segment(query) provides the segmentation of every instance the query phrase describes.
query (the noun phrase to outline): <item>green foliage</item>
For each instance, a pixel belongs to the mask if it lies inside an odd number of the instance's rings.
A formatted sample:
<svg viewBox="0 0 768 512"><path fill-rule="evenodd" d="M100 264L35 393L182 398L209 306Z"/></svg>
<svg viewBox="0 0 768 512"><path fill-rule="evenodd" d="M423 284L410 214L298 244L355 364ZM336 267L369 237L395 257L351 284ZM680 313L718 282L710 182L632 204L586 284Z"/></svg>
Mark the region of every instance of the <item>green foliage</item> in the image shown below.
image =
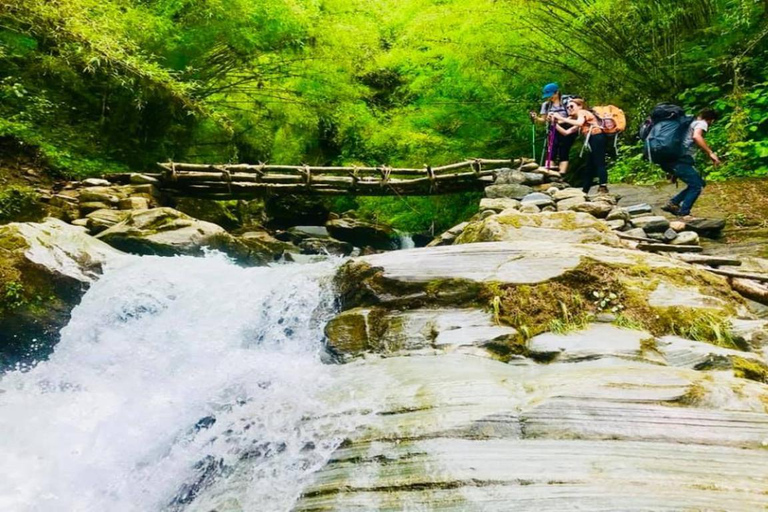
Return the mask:
<svg viewBox="0 0 768 512"><path fill-rule="evenodd" d="M699 163L712 180L743 176L768 176L768 33L765 2L753 0L550 0L546 2L513 2L454 0L226 0L2 0L0 10L0 136L9 136L36 148L47 165L65 176L77 178L109 172L151 168L156 161L311 163L315 164L436 165L470 157L513 157L540 152L543 136L540 129L533 149L527 110L538 108L540 86L558 80L567 92L582 94L592 104L613 103L623 108L630 119L620 156L611 166L612 181L653 182L663 178L657 168L643 161L632 134L654 103L679 101L692 111L711 105L723 115L707 137L724 162L718 169ZM368 217L390 219L404 231L448 228L472 213L471 196L443 198L361 199L358 205Z"/></svg>
<svg viewBox="0 0 768 512"><path fill-rule="evenodd" d="M24 293L24 288L23 284L17 281L11 281L4 284L2 296L4 300L3 303L3 308L10 311L18 308L22 306L27 302Z"/></svg>
<svg viewBox="0 0 768 512"><path fill-rule="evenodd" d="M357 199L357 206L358 214L363 218L376 222L385 222L390 224L398 230L409 233L428 233L437 235L469 218L477 212L481 193L467 193L453 195L422 197L362 197Z"/></svg>
<svg viewBox="0 0 768 512"><path fill-rule="evenodd" d="M0 223L12 221L31 221L38 220L42 214L42 209L39 202L37 193L29 187L10 186L0 189Z"/></svg>

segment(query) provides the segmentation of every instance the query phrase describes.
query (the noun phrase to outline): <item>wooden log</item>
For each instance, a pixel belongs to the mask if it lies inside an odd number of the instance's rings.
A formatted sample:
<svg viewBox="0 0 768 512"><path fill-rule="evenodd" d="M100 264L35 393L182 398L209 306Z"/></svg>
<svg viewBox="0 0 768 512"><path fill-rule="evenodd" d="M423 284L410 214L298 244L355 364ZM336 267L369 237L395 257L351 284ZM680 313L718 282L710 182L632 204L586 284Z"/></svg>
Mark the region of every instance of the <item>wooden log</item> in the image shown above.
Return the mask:
<svg viewBox="0 0 768 512"><path fill-rule="evenodd" d="M672 245L660 243L638 243L637 249L649 252L701 252L703 251L702 247L695 245Z"/></svg>
<svg viewBox="0 0 768 512"><path fill-rule="evenodd" d="M658 243L660 241L653 239L644 237L640 237L629 235L624 234L620 232L615 232L618 237L622 239L629 240L633 241L646 242L654 244Z"/></svg>
<svg viewBox="0 0 768 512"><path fill-rule="evenodd" d="M373 174L380 175L382 167L333 167L273 165L233 164L216 165L212 164L160 163L158 165L167 171L175 170L176 172L185 171L217 171L226 170L230 172L263 173L261 172L277 171L288 172L300 174L308 169L312 173L344 174L356 172L359 174ZM425 169L400 168L388 168L387 170L393 174L418 175L426 175Z"/></svg>
<svg viewBox="0 0 768 512"><path fill-rule="evenodd" d="M759 283L753 280L738 278L729 279L732 289L744 297L753 301L766 305L768 305L768 286Z"/></svg>
<svg viewBox="0 0 768 512"><path fill-rule="evenodd" d="M435 172L442 172L450 170L458 169L472 166L474 162L472 161L467 161L463 162L459 162L454 164L431 168Z"/></svg>
<svg viewBox="0 0 768 512"><path fill-rule="evenodd" d="M684 253L682 254L675 255L676 258L691 264L698 264L712 266L742 266L742 261L732 258L706 255L688 254Z"/></svg>
<svg viewBox="0 0 768 512"><path fill-rule="evenodd" d="M745 279L752 280L760 282L768 282L768 274L761 274L745 273L719 269L707 268L708 271L713 273L731 278Z"/></svg>

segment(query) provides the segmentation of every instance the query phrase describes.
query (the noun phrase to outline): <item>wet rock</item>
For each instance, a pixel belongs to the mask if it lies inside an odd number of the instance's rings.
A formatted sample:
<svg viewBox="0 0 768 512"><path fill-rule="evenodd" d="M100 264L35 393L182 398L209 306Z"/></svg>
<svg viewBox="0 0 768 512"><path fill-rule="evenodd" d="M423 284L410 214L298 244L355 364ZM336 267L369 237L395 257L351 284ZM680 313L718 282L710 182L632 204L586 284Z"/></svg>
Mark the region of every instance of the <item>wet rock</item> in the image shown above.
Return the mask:
<svg viewBox="0 0 768 512"><path fill-rule="evenodd" d="M391 356L399 354L432 353L436 350L456 352L463 350L473 354L488 357L503 357L523 348L516 342L517 331L511 327L495 325L490 314L476 309L420 309L400 312L374 308L356 308L339 314L326 325L326 333L329 348L338 357L345 361L368 352Z"/></svg>
<svg viewBox="0 0 768 512"><path fill-rule="evenodd" d="M278 240L265 231L250 231L242 234L237 238L247 246L256 252L264 254L271 254L273 259L278 259L286 253L298 253L300 250L296 245Z"/></svg>
<svg viewBox="0 0 768 512"><path fill-rule="evenodd" d="M113 205L117 205L122 195L114 194L115 190L111 189L104 190L99 188L89 188L91 189L86 189L80 194L79 199L81 206L85 203L93 203L98 202L106 204L109 206Z"/></svg>
<svg viewBox="0 0 768 512"><path fill-rule="evenodd" d="M631 216L627 210L623 208L613 208L606 217L606 220L610 221L617 220L624 220L630 223L631 219Z"/></svg>
<svg viewBox="0 0 768 512"><path fill-rule="evenodd" d="M458 236L462 234L464 230L469 224L468 222L463 222L451 228L443 233L438 237L432 240L426 247L431 247L451 245L455 242Z"/></svg>
<svg viewBox="0 0 768 512"><path fill-rule="evenodd" d="M540 208L537 205L533 204L524 204L526 205L521 205L520 212L526 214L536 214L541 212Z"/></svg>
<svg viewBox="0 0 768 512"><path fill-rule="evenodd" d="M130 175L130 183L138 185L145 184L159 185L160 184L159 180L153 177L148 176L141 174L135 173Z"/></svg>
<svg viewBox="0 0 768 512"><path fill-rule="evenodd" d="M653 210L651 205L643 203L644 204L639 204L625 207L626 211L633 217L645 214L650 214Z"/></svg>
<svg viewBox="0 0 768 512"><path fill-rule="evenodd" d="M98 234L97 238L123 251L136 254L168 256L177 255L202 255L205 249L219 250L243 263L260 264L270 260L267 255L254 254L251 249L217 225L195 219L183 213L168 207L154 208L156 209L130 211L124 220Z"/></svg>
<svg viewBox="0 0 768 512"><path fill-rule="evenodd" d="M111 185L111 182L103 179L93 178L87 178L81 182L82 185L88 187L107 187Z"/></svg>
<svg viewBox="0 0 768 512"><path fill-rule="evenodd" d="M601 202L584 202L569 208L572 210L579 212L587 213L597 218L605 218L612 209L612 206L609 204Z"/></svg>
<svg viewBox="0 0 768 512"><path fill-rule="evenodd" d="M110 203L96 202L81 202L79 205L79 209L81 216L86 216L90 213L97 210L106 209L111 209L112 205Z"/></svg>
<svg viewBox="0 0 768 512"><path fill-rule="evenodd" d="M530 186L534 186L539 185L543 183L545 178L544 174L536 172L523 172L524 178L523 184Z"/></svg>
<svg viewBox="0 0 768 512"><path fill-rule="evenodd" d="M532 357L548 361L567 362L604 357L616 357L634 359L640 359L647 357L643 350L643 340L653 337L648 332L621 329L612 325L598 324L593 324L588 329L564 335L546 333L532 338L527 344ZM658 356L651 359L657 360Z"/></svg>
<svg viewBox="0 0 768 512"><path fill-rule="evenodd" d="M768 432L768 421L759 397L765 386L725 375L704 381L702 372L633 360L628 344L629 357L579 360L564 364L517 366L465 355L443 354L434 356L378 358L336 368L340 386L330 402L348 404L335 414L359 425L316 474L294 506L295 512L359 510L404 510L417 505L428 510L507 511L512 503L528 511L599 510L626 510L629 502L637 510L665 510L708 509L748 512L768 506L763 483L768 477L763 444ZM377 414L359 413L361 403L379 403Z"/></svg>
<svg viewBox="0 0 768 512"><path fill-rule="evenodd" d="M496 241L534 240L543 240L577 242L592 241L618 245L618 239L605 224L585 213L567 212L528 214L522 211L508 210L479 222L471 223L456 240L457 244Z"/></svg>
<svg viewBox="0 0 768 512"><path fill-rule="evenodd" d="M520 202L516 200L507 198L490 199L489 197L481 199L479 208L481 211L486 210L492 210L496 212L500 212L509 208L516 209L520 209Z"/></svg>
<svg viewBox="0 0 768 512"><path fill-rule="evenodd" d="M128 197L130 198L121 199L118 206L120 210L143 210L149 208L149 202L146 198L138 197Z"/></svg>
<svg viewBox="0 0 768 512"><path fill-rule="evenodd" d="M699 245L699 236L696 232L690 231L684 231L680 232L676 238L669 242L673 245Z"/></svg>
<svg viewBox="0 0 768 512"><path fill-rule="evenodd" d="M330 238L330 234L325 226L293 226L283 232L277 232L274 237L279 240L289 242L296 244L307 238Z"/></svg>
<svg viewBox="0 0 768 512"><path fill-rule="evenodd" d="M498 172L497 177L494 183L496 185L507 185L511 184L516 185L521 185L525 184L526 180L526 174L518 170L504 169L500 169Z"/></svg>
<svg viewBox="0 0 768 512"><path fill-rule="evenodd" d="M525 207L527 205L534 205L540 208L548 206L554 206L554 202L551 196L546 194L537 192L526 195L521 201L521 207Z"/></svg>
<svg viewBox="0 0 768 512"><path fill-rule="evenodd" d="M615 231L619 231L623 230L626 226L627 225L626 221L622 219L617 219L619 220L615 220L607 221L607 225L613 230Z"/></svg>
<svg viewBox="0 0 768 512"><path fill-rule="evenodd" d="M285 229L291 226L304 225L324 225L329 218L330 210L323 199L311 196L301 195L276 195L267 197L264 204L264 213L268 227L279 229Z"/></svg>
<svg viewBox="0 0 768 512"><path fill-rule="evenodd" d="M179 211L196 219L215 224L222 227L227 230L233 230L239 227L241 224L235 212L228 207L225 202L204 199L192 198L178 198L174 204L174 208Z"/></svg>
<svg viewBox="0 0 768 512"><path fill-rule="evenodd" d="M634 217L632 221L636 227L641 228L647 233L662 233L669 229L669 220L661 216L646 216L642 217Z"/></svg>
<svg viewBox="0 0 768 512"><path fill-rule="evenodd" d="M303 254L318 255L349 256L355 248L349 243L329 238L306 238L297 243Z"/></svg>
<svg viewBox="0 0 768 512"><path fill-rule="evenodd" d="M128 213L125 211L106 209L101 209L90 213L86 217L86 225L91 234L97 234L121 222L127 218Z"/></svg>
<svg viewBox="0 0 768 512"><path fill-rule="evenodd" d="M506 184L504 185L493 185L485 188L485 194L487 198L495 199L500 198L507 198L519 200L534 191L529 186L514 184Z"/></svg>
<svg viewBox="0 0 768 512"><path fill-rule="evenodd" d="M557 211L566 211L573 210L577 207L585 203L586 203L586 198L577 196L560 200L557 203Z"/></svg>
<svg viewBox="0 0 768 512"><path fill-rule="evenodd" d="M718 238L725 227L725 220L719 219L695 219L686 222L686 229L691 230L702 236L710 238Z"/></svg>
<svg viewBox="0 0 768 512"><path fill-rule="evenodd" d="M59 331L68 322L71 310L80 300L85 291L100 273L103 265L121 256L120 252L87 235L82 228L70 225L57 219L49 219L42 223L13 223L0 226L0 290L4 294L0 306L0 367L5 367L11 363L44 357L59 338Z"/></svg>
<svg viewBox="0 0 768 512"><path fill-rule="evenodd" d="M586 200L586 195L581 189L575 188L568 188L561 190L557 191L554 195L554 199L557 201L561 201L567 199L580 198Z"/></svg>
<svg viewBox="0 0 768 512"><path fill-rule="evenodd" d="M360 247L371 247L378 250L391 250L397 247L397 235L391 227L386 225L369 223L354 219L347 219L343 218L329 221L325 225L331 237L351 244Z"/></svg>
<svg viewBox="0 0 768 512"><path fill-rule="evenodd" d="M678 221L671 221L670 224L670 229L672 229L678 233L683 231L686 229L686 225L684 222Z"/></svg>
<svg viewBox="0 0 768 512"><path fill-rule="evenodd" d="M678 234L676 230L669 228L671 229L666 230L663 235L663 240L668 243L669 243L678 238Z"/></svg>
<svg viewBox="0 0 768 512"><path fill-rule="evenodd" d="M641 228L634 228L628 230L624 232L624 235L630 236L638 238L647 238L647 233Z"/></svg>

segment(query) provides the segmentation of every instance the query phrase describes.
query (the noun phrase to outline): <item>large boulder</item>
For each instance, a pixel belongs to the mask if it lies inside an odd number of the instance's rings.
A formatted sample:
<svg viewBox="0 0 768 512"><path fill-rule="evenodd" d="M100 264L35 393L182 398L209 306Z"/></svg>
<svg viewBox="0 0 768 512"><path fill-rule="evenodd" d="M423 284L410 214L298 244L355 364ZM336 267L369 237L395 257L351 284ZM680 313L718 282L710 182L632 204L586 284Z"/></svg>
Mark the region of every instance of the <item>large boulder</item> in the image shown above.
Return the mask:
<svg viewBox="0 0 768 512"><path fill-rule="evenodd" d="M325 226L331 236L336 239L349 243L357 247L371 247L378 250L389 250L397 248L398 244L398 236L390 226L365 222L355 219L343 218L328 221Z"/></svg>
<svg viewBox="0 0 768 512"><path fill-rule="evenodd" d="M268 227L282 229L292 226L301 225L323 225L329 218L330 210L322 198L304 195L275 195L266 197L264 205L264 213Z"/></svg>
<svg viewBox="0 0 768 512"><path fill-rule="evenodd" d="M231 202L217 201L194 198L178 198L173 206L177 210L199 220L216 224L228 230L233 230L240 226L240 222L235 213L236 207L236 202Z"/></svg>
<svg viewBox="0 0 768 512"><path fill-rule="evenodd" d="M532 188L528 186L520 184L501 184L499 185L493 185L485 188L485 194L487 198L495 199L502 198L508 198L518 200L520 200L527 195L533 192Z"/></svg>
<svg viewBox="0 0 768 512"><path fill-rule="evenodd" d="M105 264L122 254L108 245L87 235L84 230L56 219L49 219L43 223L14 223L0 226L0 315L0 369L11 363L29 361L45 356L58 339L60 329L68 322L71 310L79 301L86 289L98 275Z"/></svg>
<svg viewBox="0 0 768 512"><path fill-rule="evenodd" d="M218 225L195 219L168 206L154 209L131 211L123 221L98 234L98 238L112 246L126 252L143 255L158 255L162 256L185 255L200 256L207 249L220 250L242 263L251 264L261 264L272 259L271 255L258 252L235 238Z"/></svg>
<svg viewBox="0 0 768 512"><path fill-rule="evenodd" d="M460 244L497 241L538 240L550 240L554 242L597 242L613 245L619 245L619 239L613 234L608 226L588 214L573 212L549 212L529 214L512 210L506 210L498 214L490 216L480 221L471 223L466 227L455 243Z"/></svg>

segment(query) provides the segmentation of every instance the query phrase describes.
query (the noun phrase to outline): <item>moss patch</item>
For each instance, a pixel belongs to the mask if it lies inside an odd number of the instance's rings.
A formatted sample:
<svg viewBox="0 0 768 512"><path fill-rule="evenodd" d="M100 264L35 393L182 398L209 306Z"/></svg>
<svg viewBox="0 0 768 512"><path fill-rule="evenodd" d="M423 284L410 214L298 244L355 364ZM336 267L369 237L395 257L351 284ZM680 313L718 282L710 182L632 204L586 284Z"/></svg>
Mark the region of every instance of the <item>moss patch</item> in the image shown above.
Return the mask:
<svg viewBox="0 0 768 512"><path fill-rule="evenodd" d="M748 359L736 356L733 356L732 361L734 372L734 377L743 378L759 382L768 384L768 365L759 361L752 359Z"/></svg>
<svg viewBox="0 0 768 512"><path fill-rule="evenodd" d="M735 313L735 298L725 281L707 273L680 268L651 268L643 265L620 267L585 259L578 267L547 282L533 285L515 285L504 287L493 285L486 287L486 303L500 321L517 329L522 337L531 337L546 331L561 332L581 328L600 312L618 313L617 322L629 327L646 330L655 336L673 334L730 348L739 348L730 330L729 316ZM723 300L726 305L722 310L684 307L656 308L649 304L648 297L661 282L700 289L712 296Z"/></svg>

